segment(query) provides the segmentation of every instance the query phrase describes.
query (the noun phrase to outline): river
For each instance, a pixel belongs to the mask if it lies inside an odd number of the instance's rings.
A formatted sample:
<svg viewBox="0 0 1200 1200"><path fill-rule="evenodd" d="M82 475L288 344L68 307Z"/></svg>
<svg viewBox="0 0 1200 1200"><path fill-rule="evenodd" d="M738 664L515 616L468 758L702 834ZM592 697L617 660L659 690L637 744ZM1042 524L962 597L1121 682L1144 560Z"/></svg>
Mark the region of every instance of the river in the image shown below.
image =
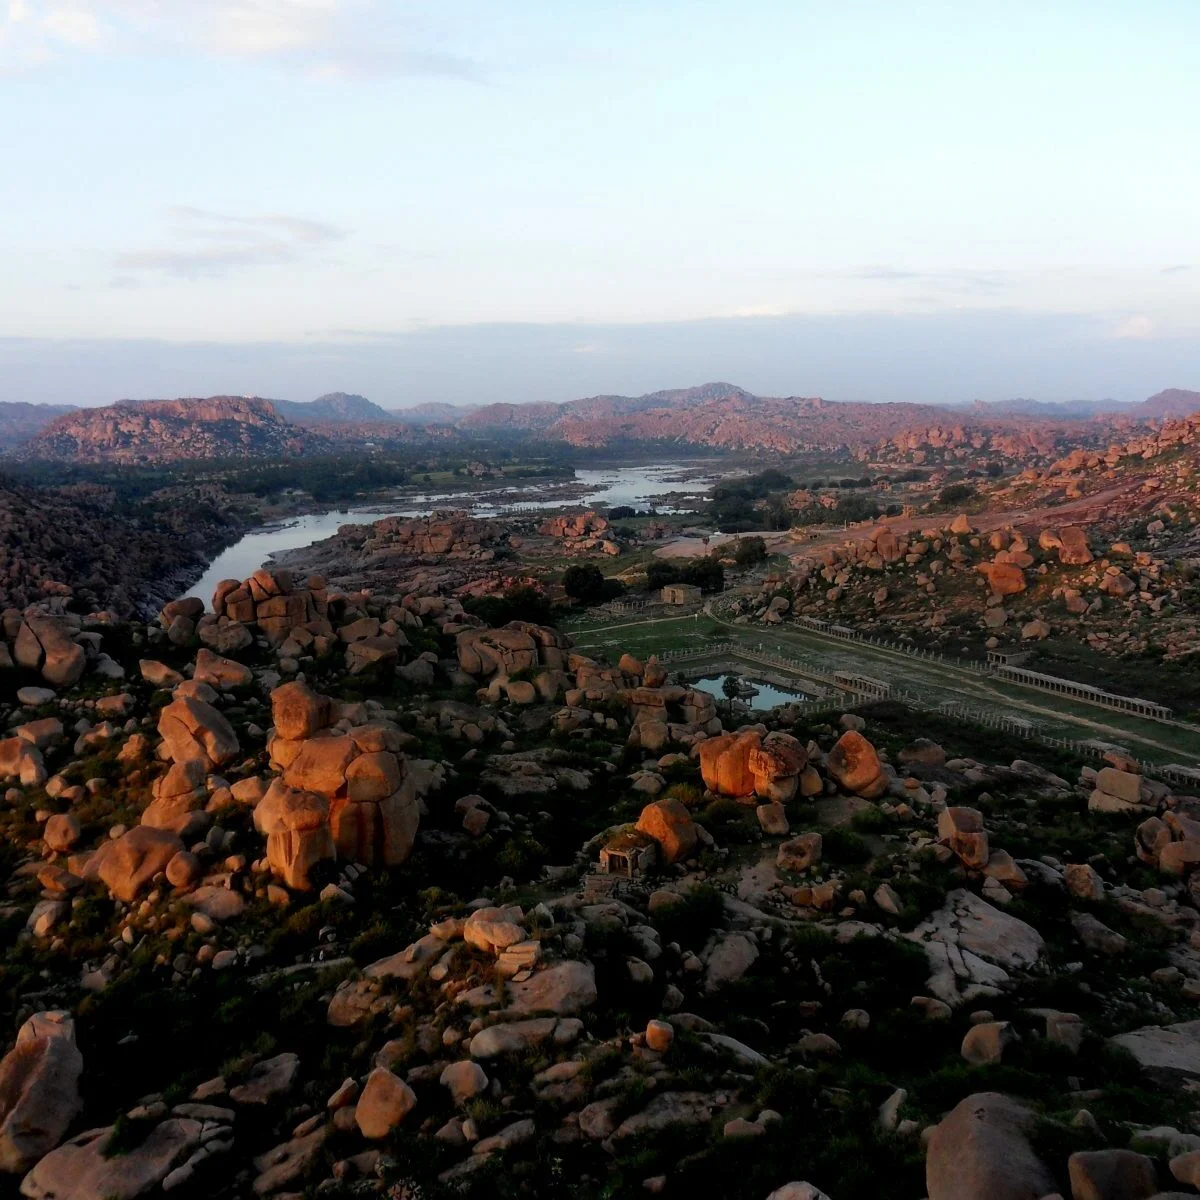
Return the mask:
<svg viewBox="0 0 1200 1200"><path fill-rule="evenodd" d="M278 552L300 548L335 534L343 524L373 522L390 516L419 517L438 509L466 510L478 517L491 517L509 511L627 505L644 507L653 505L658 512L669 513L679 509L655 501L671 494L701 495L723 474L717 466L699 476L687 464L669 463L634 466L575 470L574 497L545 499L545 481L481 491L468 490L418 493L398 497L393 506L343 507L290 519L248 533L214 559L202 576L185 594L210 602L217 583L226 579L245 579Z"/></svg>

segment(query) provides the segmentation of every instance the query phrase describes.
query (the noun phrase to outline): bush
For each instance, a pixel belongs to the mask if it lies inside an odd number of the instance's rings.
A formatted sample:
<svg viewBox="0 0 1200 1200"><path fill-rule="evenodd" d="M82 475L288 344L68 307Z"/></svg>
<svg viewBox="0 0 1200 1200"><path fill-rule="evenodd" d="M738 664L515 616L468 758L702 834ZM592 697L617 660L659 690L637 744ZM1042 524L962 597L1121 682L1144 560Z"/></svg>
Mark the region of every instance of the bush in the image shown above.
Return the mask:
<svg viewBox="0 0 1200 1200"><path fill-rule="evenodd" d="M696 948L703 946L712 930L720 923L723 912L723 901L720 891L709 885L701 885L685 893L678 901L655 913L654 921L664 945L677 941L683 949Z"/></svg>
<svg viewBox="0 0 1200 1200"><path fill-rule="evenodd" d="M500 596L468 597L463 603L464 610L486 621L491 627L499 627L515 620L526 621L541 625L554 625L556 619L554 611L548 599L534 587L524 585L512 589Z"/></svg>
<svg viewBox="0 0 1200 1200"><path fill-rule="evenodd" d="M849 865L867 862L872 856L869 847L858 833L834 826L822 835L822 855L825 860L842 865Z"/></svg>
<svg viewBox="0 0 1200 1200"><path fill-rule="evenodd" d="M976 495L973 485L965 483L947 485L938 494L938 502L944 505L956 505L967 501Z"/></svg>

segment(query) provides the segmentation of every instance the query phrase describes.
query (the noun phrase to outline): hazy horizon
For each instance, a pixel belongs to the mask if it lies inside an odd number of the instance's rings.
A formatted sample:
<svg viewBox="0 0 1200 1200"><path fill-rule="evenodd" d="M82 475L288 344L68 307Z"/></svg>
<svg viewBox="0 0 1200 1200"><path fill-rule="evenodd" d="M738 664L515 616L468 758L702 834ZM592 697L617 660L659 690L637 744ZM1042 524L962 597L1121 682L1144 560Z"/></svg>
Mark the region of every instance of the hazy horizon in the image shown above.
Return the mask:
<svg viewBox="0 0 1200 1200"><path fill-rule="evenodd" d="M601 394L635 395L723 380L763 396L822 396L825 400L949 404L1026 399L1054 402L1139 401L1167 387L1200 388L1200 346L1191 339L1112 338L1104 324L1087 318L1002 313L964 313L947 315L740 318L644 325L503 325L443 327L386 336L345 333L339 340L233 344L115 339L60 340L0 338L0 400L101 406L121 400L228 394L306 401L333 391L361 394L387 409L434 402L458 405L566 401Z"/></svg>

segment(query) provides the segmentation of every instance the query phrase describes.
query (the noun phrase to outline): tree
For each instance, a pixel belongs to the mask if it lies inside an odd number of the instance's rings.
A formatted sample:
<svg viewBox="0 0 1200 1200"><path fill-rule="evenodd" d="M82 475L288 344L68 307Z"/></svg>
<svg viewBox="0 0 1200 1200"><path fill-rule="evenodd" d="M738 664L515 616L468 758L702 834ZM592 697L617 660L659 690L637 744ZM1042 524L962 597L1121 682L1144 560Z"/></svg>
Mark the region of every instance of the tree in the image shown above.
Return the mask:
<svg viewBox="0 0 1200 1200"><path fill-rule="evenodd" d="M637 515L633 507L626 505L618 505L608 511L607 516L610 521L627 520L633 518Z"/></svg>
<svg viewBox="0 0 1200 1200"><path fill-rule="evenodd" d="M599 568L592 563L573 565L566 570L563 577L563 587L569 597L584 604L590 604L603 600L606 590L606 580Z"/></svg>
<svg viewBox="0 0 1200 1200"><path fill-rule="evenodd" d="M757 536L739 539L737 543L734 555L735 561L739 567L749 567L762 562L768 557L764 538Z"/></svg>
<svg viewBox="0 0 1200 1200"><path fill-rule="evenodd" d="M672 563L656 560L648 565L646 573L647 577L647 585L650 590L658 590L665 586L680 581L680 571Z"/></svg>
<svg viewBox="0 0 1200 1200"><path fill-rule="evenodd" d="M739 676L732 674L727 674L722 681L722 691L727 700L730 713L732 716L733 708L733 700L738 697L741 685Z"/></svg>
<svg viewBox="0 0 1200 1200"><path fill-rule="evenodd" d="M719 560L713 556L691 560L679 572L680 581L698 586L705 592L720 592L724 585L724 570Z"/></svg>

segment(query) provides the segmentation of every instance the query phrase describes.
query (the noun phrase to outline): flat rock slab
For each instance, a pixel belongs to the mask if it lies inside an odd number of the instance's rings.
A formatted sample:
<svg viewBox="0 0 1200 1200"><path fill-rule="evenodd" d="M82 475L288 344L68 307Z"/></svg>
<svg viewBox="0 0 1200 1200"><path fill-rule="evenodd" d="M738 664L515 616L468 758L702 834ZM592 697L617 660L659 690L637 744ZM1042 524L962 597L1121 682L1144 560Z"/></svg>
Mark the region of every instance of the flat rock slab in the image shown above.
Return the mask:
<svg viewBox="0 0 1200 1200"><path fill-rule="evenodd" d="M1009 970L1028 968L1040 960L1045 944L1037 929L996 908L969 891L958 889L947 894L945 905L905 936L923 946L932 972L927 985L934 995L953 1006L975 998L994 994L1010 982Z"/></svg>
<svg viewBox="0 0 1200 1200"><path fill-rule="evenodd" d="M1147 1073L1165 1082L1180 1082L1186 1079L1200 1078L1200 1019L1163 1026L1149 1026L1110 1038L1110 1043L1129 1051Z"/></svg>
<svg viewBox="0 0 1200 1200"><path fill-rule="evenodd" d="M45 1156L22 1181L21 1193L32 1200L130 1200L156 1188L172 1169L189 1156L200 1143L202 1123L194 1120L170 1119L159 1124L140 1145L122 1154L106 1157L104 1150L115 1127L95 1129L82 1133Z"/></svg>
<svg viewBox="0 0 1200 1200"><path fill-rule="evenodd" d="M597 996L594 968L591 963L564 961L552 965L536 973L528 981L509 985L510 1006L508 1011L514 1015L526 1015L538 1012L548 1012L560 1015L574 1014L590 1007L596 1002Z"/></svg>

